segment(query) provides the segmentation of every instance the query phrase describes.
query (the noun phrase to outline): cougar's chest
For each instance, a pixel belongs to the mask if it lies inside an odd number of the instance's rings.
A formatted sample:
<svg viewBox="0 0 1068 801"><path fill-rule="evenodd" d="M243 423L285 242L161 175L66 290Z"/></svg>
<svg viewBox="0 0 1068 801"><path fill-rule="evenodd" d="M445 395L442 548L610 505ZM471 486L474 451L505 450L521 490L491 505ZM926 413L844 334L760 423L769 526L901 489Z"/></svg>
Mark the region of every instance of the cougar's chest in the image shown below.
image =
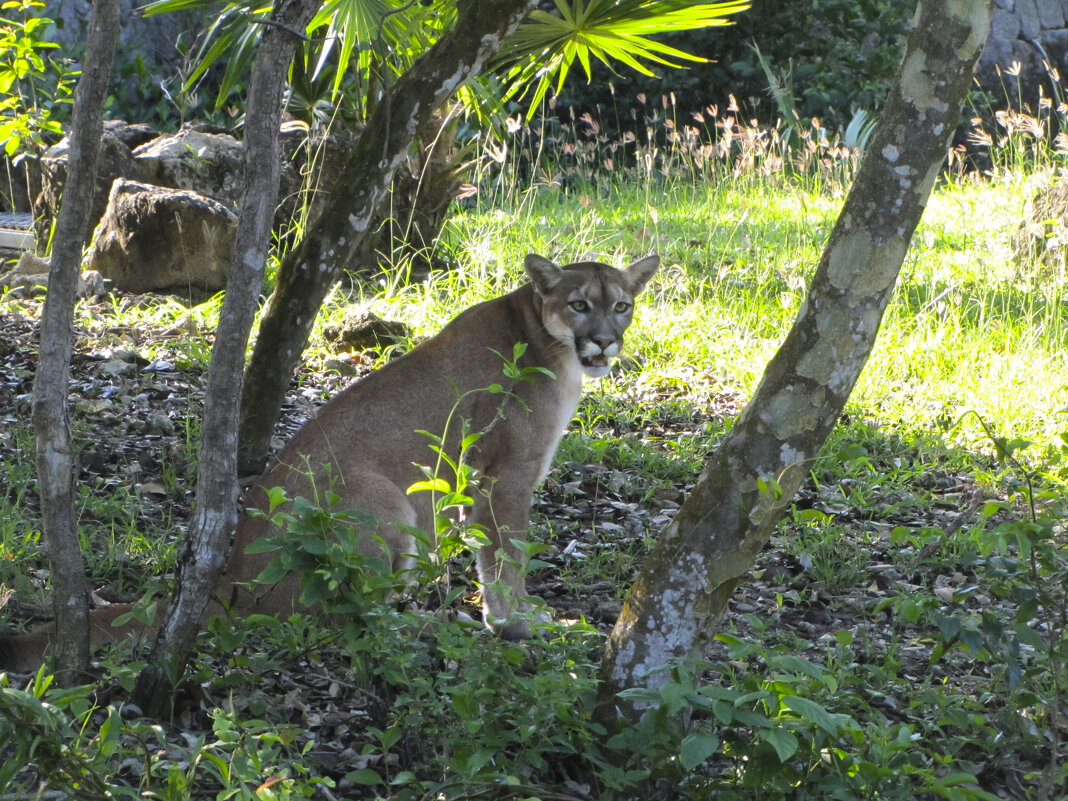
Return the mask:
<svg viewBox="0 0 1068 801"><path fill-rule="evenodd" d="M546 416L545 424L547 429L538 477L538 482L548 473L558 444L564 432L573 418L582 393L583 371L577 358L571 358L557 369L555 387L557 394L554 406Z"/></svg>

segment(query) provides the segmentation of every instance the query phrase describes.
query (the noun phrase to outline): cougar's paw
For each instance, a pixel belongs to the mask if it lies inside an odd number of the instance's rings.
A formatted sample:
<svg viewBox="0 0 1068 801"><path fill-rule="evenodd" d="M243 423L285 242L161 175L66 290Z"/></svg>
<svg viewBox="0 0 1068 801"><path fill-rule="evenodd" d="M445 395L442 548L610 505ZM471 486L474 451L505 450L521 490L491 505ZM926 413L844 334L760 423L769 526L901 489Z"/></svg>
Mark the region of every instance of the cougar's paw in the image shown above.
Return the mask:
<svg viewBox="0 0 1068 801"><path fill-rule="evenodd" d="M504 625L497 625L493 627L501 638L508 641L518 641L531 639L535 634L535 630L538 625L551 622L552 618L551 614L545 610L534 613L527 611L525 612L515 613L509 617L507 621L501 621Z"/></svg>
<svg viewBox="0 0 1068 801"><path fill-rule="evenodd" d="M519 641L532 639L533 635L529 620L524 619L513 619L502 627L498 629L498 633L501 638L507 641Z"/></svg>

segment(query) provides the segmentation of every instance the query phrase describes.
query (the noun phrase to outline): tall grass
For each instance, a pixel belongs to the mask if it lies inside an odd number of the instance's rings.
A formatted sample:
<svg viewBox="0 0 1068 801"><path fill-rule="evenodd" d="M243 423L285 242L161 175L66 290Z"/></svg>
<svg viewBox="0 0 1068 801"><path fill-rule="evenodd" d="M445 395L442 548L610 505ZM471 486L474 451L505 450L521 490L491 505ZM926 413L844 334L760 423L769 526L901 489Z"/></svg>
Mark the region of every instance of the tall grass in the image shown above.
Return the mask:
<svg viewBox="0 0 1068 801"><path fill-rule="evenodd" d="M668 375L694 370L714 377L724 387L748 396L792 323L861 154L825 133L815 119L790 148L778 130L740 119L735 109L707 109L682 121L673 96L646 100L647 115L635 133L612 139L594 117L511 126L511 139L488 147L476 193L448 223L443 240L462 266L423 285L374 301L387 312L414 319L421 332L430 333L460 308L517 283L523 254L532 250L564 261L595 258L617 263L650 251L660 252L665 264L643 300L630 337L631 349L643 355L646 371ZM1035 453L1059 447L1068 388L1066 293L1063 281L1048 281L1049 267L1014 253L1012 243L1037 188L1053 175L1063 159L1060 126L1019 109L976 122L972 148L986 145L992 166L984 173L962 170L960 151L937 187L915 237L872 358L851 400L850 414L868 416L885 426L929 431L974 410L1001 430L1040 443ZM947 436L981 448L982 430L974 421L955 426ZM1001 128L1001 139L986 138L990 126ZM1043 106L1043 113L1063 113L1063 108Z"/></svg>

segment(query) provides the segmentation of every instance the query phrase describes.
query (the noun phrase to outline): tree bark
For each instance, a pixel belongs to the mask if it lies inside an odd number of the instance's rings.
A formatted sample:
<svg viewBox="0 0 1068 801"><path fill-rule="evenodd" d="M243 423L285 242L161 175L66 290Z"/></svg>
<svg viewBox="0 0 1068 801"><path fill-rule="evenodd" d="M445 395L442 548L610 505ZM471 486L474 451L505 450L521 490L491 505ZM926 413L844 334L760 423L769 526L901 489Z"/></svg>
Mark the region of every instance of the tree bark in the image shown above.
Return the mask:
<svg viewBox="0 0 1068 801"><path fill-rule="evenodd" d="M146 669L139 675L134 697L148 713L160 714L171 692L166 672L159 665L185 666L230 548L230 539L237 522L239 486L237 472L238 415L245 353L261 287L280 181L279 132L286 75L297 42L318 7L320 0L279 0L259 44L251 78L245 121L244 151L245 189L239 215L230 275L209 369L201 436L194 518L179 562L177 587Z"/></svg>
<svg viewBox="0 0 1068 801"><path fill-rule="evenodd" d="M245 374L246 388L241 411L239 467L244 474L260 473L266 461L270 439L290 380L302 354L322 300L366 237L375 235L371 223L387 195L395 172L421 124L467 80L477 74L536 5L538 0L468 0L461 6L455 25L401 77L377 105L342 170L328 204L297 246L287 254L280 266L277 285L262 316L257 340Z"/></svg>
<svg viewBox="0 0 1068 801"><path fill-rule="evenodd" d="M757 391L705 468L694 490L660 539L632 588L603 655L597 716L605 724L640 713L641 706L617 697L626 688L654 689L665 682L664 672L650 675L650 671L675 661L699 658L722 618L733 590L765 544L833 427L868 358L912 235L943 164L949 140L958 124L976 60L989 32L992 0L921 0L899 74L852 188L826 246L797 320L766 370Z"/></svg>
<svg viewBox="0 0 1068 801"><path fill-rule="evenodd" d="M74 511L75 492L74 471L67 404L72 344L72 323L83 244L90 209L103 126L102 117L120 23L119 0L97 0L93 4L83 68L75 93L68 163L68 177L57 222L50 265L49 286L41 320L39 358L34 388L33 414L36 445L36 457L42 509L42 527L52 571L53 601L56 621L55 670L62 683L74 682L87 667L89 657L87 588Z"/></svg>

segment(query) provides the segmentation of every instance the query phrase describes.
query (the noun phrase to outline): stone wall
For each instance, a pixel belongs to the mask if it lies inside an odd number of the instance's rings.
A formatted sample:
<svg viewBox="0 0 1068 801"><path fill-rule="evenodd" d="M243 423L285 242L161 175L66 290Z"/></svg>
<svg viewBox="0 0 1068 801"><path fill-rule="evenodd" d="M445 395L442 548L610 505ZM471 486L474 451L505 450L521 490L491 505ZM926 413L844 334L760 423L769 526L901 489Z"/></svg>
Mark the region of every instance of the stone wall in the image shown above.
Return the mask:
<svg viewBox="0 0 1068 801"><path fill-rule="evenodd" d="M996 0L991 33L981 57L977 75L981 85L993 94L995 103L1007 95L1011 101L1017 100L1017 79L1008 73L1014 62L1020 63L1019 82L1024 101L1033 107L1041 92L1043 96L1057 98L1063 93L1060 87L1055 93L1045 63L1056 70L1061 80L1068 80L1068 0Z"/></svg>

